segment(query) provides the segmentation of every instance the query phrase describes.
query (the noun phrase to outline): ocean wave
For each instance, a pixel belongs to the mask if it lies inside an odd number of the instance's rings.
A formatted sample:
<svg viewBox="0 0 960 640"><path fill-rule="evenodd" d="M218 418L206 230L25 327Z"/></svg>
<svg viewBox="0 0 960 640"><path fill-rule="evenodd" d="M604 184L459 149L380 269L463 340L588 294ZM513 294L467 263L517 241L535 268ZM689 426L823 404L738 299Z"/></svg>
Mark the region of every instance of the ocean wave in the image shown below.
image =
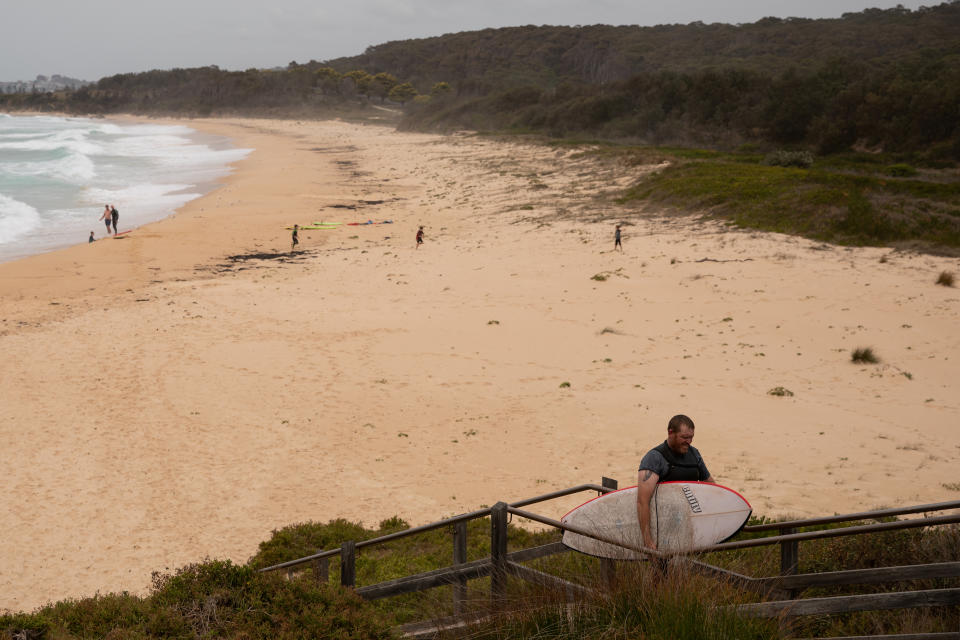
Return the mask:
<svg viewBox="0 0 960 640"><path fill-rule="evenodd" d="M203 134L183 125L115 123L89 119L15 116L0 120L0 185L6 198L0 201L0 261L84 241L102 212L105 202L119 208L121 230L160 219L209 190L214 182L232 171L230 164L247 156L253 150L230 148L225 138Z"/></svg>
<svg viewBox="0 0 960 640"><path fill-rule="evenodd" d="M173 124L130 124L102 123L95 128L100 132L117 135L132 136L170 135L187 136L194 134L195 130L185 125Z"/></svg>
<svg viewBox="0 0 960 640"><path fill-rule="evenodd" d="M40 214L36 209L25 203L7 196L0 194L0 244L10 242L28 233L40 225Z"/></svg>
<svg viewBox="0 0 960 640"><path fill-rule="evenodd" d="M111 203L119 209L136 210L145 210L163 212L168 214L183 204L201 195L193 192L194 185L190 184L168 183L166 184L138 184L115 189L98 187L91 187L83 190L83 199L93 206L103 203Z"/></svg>
<svg viewBox="0 0 960 640"><path fill-rule="evenodd" d="M102 153L103 149L100 145L90 142L87 138L89 131L80 129L70 129L40 135L32 139L16 140L0 142L0 150L4 149L24 151L57 151L62 150L87 155L92 155Z"/></svg>
<svg viewBox="0 0 960 640"><path fill-rule="evenodd" d="M95 178L97 174L94 163L89 156L74 153L70 153L65 156L47 161L8 163L2 166L3 173L23 177L36 177L51 178L72 184L83 185Z"/></svg>
<svg viewBox="0 0 960 640"><path fill-rule="evenodd" d="M42 137L46 134L35 132L26 132L24 133L0 133L0 140L8 140L6 139L14 140L33 139Z"/></svg>

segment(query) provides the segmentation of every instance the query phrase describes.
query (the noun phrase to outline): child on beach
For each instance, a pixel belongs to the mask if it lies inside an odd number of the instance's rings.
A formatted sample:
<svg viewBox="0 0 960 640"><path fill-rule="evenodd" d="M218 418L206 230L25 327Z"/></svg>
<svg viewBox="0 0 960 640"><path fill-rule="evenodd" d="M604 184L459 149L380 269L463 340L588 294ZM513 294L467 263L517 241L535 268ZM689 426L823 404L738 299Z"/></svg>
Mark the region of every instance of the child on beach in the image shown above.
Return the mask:
<svg viewBox="0 0 960 640"><path fill-rule="evenodd" d="M91 231L90 234L88 241L88 243L91 243L95 241L94 232L95 231Z"/></svg>
<svg viewBox="0 0 960 640"><path fill-rule="evenodd" d="M420 226L418 231L416 235L416 248L423 244L424 228L423 226Z"/></svg>
<svg viewBox="0 0 960 640"><path fill-rule="evenodd" d="M299 229L298 224L295 224L292 233L292 237L291 252L293 252L295 248L299 243L298 234Z"/></svg>

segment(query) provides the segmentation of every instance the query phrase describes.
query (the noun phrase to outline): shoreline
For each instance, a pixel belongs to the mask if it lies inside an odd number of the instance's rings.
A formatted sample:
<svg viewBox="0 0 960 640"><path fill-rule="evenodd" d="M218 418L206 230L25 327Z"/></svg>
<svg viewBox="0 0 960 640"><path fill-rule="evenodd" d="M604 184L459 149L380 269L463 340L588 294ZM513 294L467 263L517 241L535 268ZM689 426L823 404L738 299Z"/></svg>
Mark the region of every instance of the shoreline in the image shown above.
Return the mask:
<svg viewBox="0 0 960 640"><path fill-rule="evenodd" d="M144 183L134 181L113 184L109 189L116 192L113 196L105 196L121 209L121 230L128 233L173 215L190 200L171 209L173 202L182 202L185 197L199 198L222 185L222 178L232 170L230 151L236 150L238 155L245 150L234 146L229 138L192 128L186 133L181 121L167 120L161 124L168 127L179 127L181 131L165 130L162 135L175 136L193 149L204 147L203 155L185 155L189 167L170 173L163 160L173 147L163 147L152 159L154 169ZM88 244L87 229L94 229L97 241L113 238L113 234L104 234L103 226L98 219L102 211L103 203L81 205L86 195L79 192L73 194L74 202L61 201L65 209L77 214L87 211L89 215L73 215L66 218L46 219L41 215L39 226L4 246L0 258L0 265L40 255ZM99 139L91 144L134 144L148 134L142 129L134 133L128 127L160 125L159 120L123 114L99 118L62 114L19 113L10 115L28 117L48 117L58 121L71 121L91 135L115 133L101 131L96 127L109 126L128 129L125 136L121 135L106 141ZM143 159L135 152L121 157L131 166L143 165ZM101 177L98 183L84 185L97 190L108 189L109 178ZM212 162L207 151L228 153ZM168 187L161 195L151 194L151 187ZM101 153L111 153L109 145L100 149ZM145 190L147 201L137 200ZM183 157L181 149L177 147L174 152ZM55 205L47 208L56 211L60 208Z"/></svg>
<svg viewBox="0 0 960 640"><path fill-rule="evenodd" d="M669 416L685 412L700 426L695 443L717 480L743 493L760 516L814 515L953 499L960 410L955 387L957 291L932 284L939 270L957 270L957 259L818 245L800 238L729 230L719 224L625 210L624 254L612 252L612 222L594 222L608 194L635 179L637 169L608 165L565 151L465 136L397 133L386 127L321 121L225 119L174 122L224 135L253 150L219 188L120 242L94 243L0 265L0 346L10 359L1 383L0 433L10 446L9 541L0 559L0 609L31 609L49 600L146 587L150 575L211 556L244 562L272 530L299 521L343 519L372 523L397 515L414 524L609 476L630 487L644 451L662 441ZM393 219L394 223L301 233L301 252L290 257L288 224L331 218L344 222ZM871 345L882 359L878 365L852 365L850 350ZM426 244L415 249L414 233L425 224ZM558 516L580 501L550 503ZM768 395L778 385L795 395Z"/></svg>

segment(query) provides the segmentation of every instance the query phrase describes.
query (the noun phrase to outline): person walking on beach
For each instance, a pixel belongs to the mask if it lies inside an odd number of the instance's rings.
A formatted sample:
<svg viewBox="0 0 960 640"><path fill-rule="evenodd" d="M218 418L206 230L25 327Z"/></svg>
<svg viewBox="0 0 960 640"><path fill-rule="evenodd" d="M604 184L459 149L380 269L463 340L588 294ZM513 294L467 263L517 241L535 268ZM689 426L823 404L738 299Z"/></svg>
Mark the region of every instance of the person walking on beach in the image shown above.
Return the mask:
<svg viewBox="0 0 960 640"><path fill-rule="evenodd" d="M114 233L116 236L118 230L117 228L117 224L119 216L118 210L113 206L111 204L110 211Z"/></svg>
<svg viewBox="0 0 960 640"><path fill-rule="evenodd" d="M110 205L105 205L104 213L102 215L100 219L105 222L106 230L108 236L110 233L112 221L112 214L111 210Z"/></svg>
<svg viewBox="0 0 960 640"><path fill-rule="evenodd" d="M698 450L691 446L694 435L694 422L686 415L677 415L669 420L667 438L664 442L650 450L642 459L639 468L637 499L637 513L644 546L657 550L657 543L652 536L650 507L651 499L658 483L669 481L696 481L715 482Z"/></svg>
<svg viewBox="0 0 960 640"><path fill-rule="evenodd" d="M621 234L621 226L616 224L615 235L615 250L619 249L622 253Z"/></svg>
<svg viewBox="0 0 960 640"><path fill-rule="evenodd" d="M424 228L423 226L420 226L416 235L416 248L423 244Z"/></svg>
<svg viewBox="0 0 960 640"><path fill-rule="evenodd" d="M291 242L291 254L299 243L298 234L299 228L297 223L293 227Z"/></svg>
<svg viewBox="0 0 960 640"><path fill-rule="evenodd" d="M95 241L94 232L95 231L91 231L90 234L88 241L88 243L92 243Z"/></svg>

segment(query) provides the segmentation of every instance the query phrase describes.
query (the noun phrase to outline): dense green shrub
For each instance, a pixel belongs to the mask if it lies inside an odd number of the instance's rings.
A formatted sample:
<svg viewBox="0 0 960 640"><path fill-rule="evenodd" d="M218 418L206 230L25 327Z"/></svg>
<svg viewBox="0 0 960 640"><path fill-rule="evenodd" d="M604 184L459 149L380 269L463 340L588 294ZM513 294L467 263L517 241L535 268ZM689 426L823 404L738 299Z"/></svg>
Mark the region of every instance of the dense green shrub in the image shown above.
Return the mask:
<svg viewBox="0 0 960 640"><path fill-rule="evenodd" d="M875 364L879 362L878 358L870 347L855 348L851 354L851 362L858 364Z"/></svg>
<svg viewBox="0 0 960 640"><path fill-rule="evenodd" d="M293 576L260 573L251 566L216 559L184 567L171 573L155 574L150 592L144 598L125 593L58 602L31 613L0 614L0 635L27 639L120 638L344 638L370 639L391 638L391 628L398 623L452 614L450 587L366 603L350 591L328 584L318 584L310 572ZM662 640L741 638L778 638L777 620L749 619L737 613L736 605L757 598L722 580L692 573L680 563L666 573L654 562L618 563L615 581L611 584L597 559L571 552L534 561L531 567L595 589L596 596L584 596L571 605L564 588L550 589L511 579L504 610L489 622L470 630L470 638L643 638ZM960 561L960 526L882 532L863 537L841 537L805 542L800 547L800 572L820 572L921 563ZM952 630L960 623L960 607L943 607L919 611L866 612L839 616L815 616L798 619L795 631L804 637ZM443 528L361 551L358 555L358 583L367 584L450 564L451 530ZM303 523L277 531L261 548L281 558L304 546L315 552L317 540L329 540L328 549L340 546L339 534L364 539L405 527L403 520L391 517L372 530L338 519L325 525ZM748 575L769 576L779 573L779 548L773 546L710 554L701 560ZM806 596L951 587L957 580L939 579L897 584L864 585L811 589ZM469 522L468 560L489 556L489 521L480 519ZM556 532L534 533L509 526L510 549L525 548L556 540ZM488 613L489 581L471 581L467 610ZM811 530L845 525L824 525Z"/></svg>
<svg viewBox="0 0 960 640"><path fill-rule="evenodd" d="M888 171L889 175L895 177L912 177L917 175L917 170L910 165L903 163L898 163L889 166Z"/></svg>
<svg viewBox="0 0 960 640"><path fill-rule="evenodd" d="M216 560L190 565L170 574L154 574L152 593L142 598L124 593L64 601L44 607L34 613L0 616L0 631L13 637L92 638L176 638L191 639L205 637L283 639L291 640L306 637L380 640L392 637L390 621L368 603L349 591L316 582L306 576L289 580L277 574L260 574L249 567Z"/></svg>
<svg viewBox="0 0 960 640"><path fill-rule="evenodd" d="M764 159L764 163L771 166L807 168L811 167L814 161L813 154L807 151L798 151L778 150L767 155Z"/></svg>
<svg viewBox="0 0 960 640"><path fill-rule="evenodd" d="M926 170L921 178L890 180L886 169L899 154L842 154L816 159L810 169L767 165L752 153L728 153L690 149L679 150L660 147L652 149L670 161L668 167L647 173L624 192L617 202L627 205L634 201L682 212L703 212L731 220L740 226L801 235L819 240L852 245L877 245L910 243L912 248L928 248L933 250L960 247L960 216L955 215L960 203L960 185L949 171ZM650 161L655 156L649 147L621 147L618 153Z"/></svg>

